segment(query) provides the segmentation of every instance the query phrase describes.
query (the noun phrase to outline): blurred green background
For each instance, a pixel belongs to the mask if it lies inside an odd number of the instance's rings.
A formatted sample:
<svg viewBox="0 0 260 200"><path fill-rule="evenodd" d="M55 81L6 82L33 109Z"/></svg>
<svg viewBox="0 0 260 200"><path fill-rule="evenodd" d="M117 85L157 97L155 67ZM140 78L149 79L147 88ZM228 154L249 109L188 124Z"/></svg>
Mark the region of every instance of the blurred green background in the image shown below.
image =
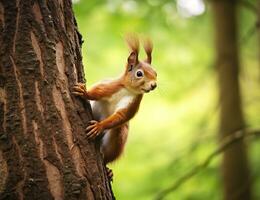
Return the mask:
<svg viewBox="0 0 260 200"><path fill-rule="evenodd" d="M132 32L151 37L154 43L153 64L158 74L158 89L146 95L141 104L140 111L130 124L130 131L125 152L121 159L109 166L114 170L113 188L117 199L123 200L146 199L153 199L158 192L174 183L177 179L202 162L217 147L218 119L219 110L217 81L215 69L214 29L210 5L202 1L196 0L180 0L176 1L162 0L145 0L141 1L127 0L97 0L93 1L81 0L74 0L74 10L79 28L84 40L83 49L83 58L88 87L99 80L117 76L123 72L128 55L128 50L124 40L125 33ZM242 90L243 108L248 128L259 128L260 116L260 79L257 35L257 31L253 29L256 19L255 13L241 5L239 17L240 32L241 74L240 79ZM218 156L201 172L186 182L165 199L214 200L222 199L222 191L219 167L221 156ZM260 162L259 158L260 141L248 140L251 167L254 180L254 194L256 199L260 199ZM145 58L142 51L140 57Z"/></svg>

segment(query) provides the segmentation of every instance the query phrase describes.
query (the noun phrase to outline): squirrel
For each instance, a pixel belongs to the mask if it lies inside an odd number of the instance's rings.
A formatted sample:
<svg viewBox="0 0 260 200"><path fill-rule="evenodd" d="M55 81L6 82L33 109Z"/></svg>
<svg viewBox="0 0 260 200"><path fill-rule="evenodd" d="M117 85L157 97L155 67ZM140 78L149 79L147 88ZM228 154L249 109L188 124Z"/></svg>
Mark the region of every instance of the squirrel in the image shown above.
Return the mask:
<svg viewBox="0 0 260 200"><path fill-rule="evenodd" d="M86 129L88 139L93 139L100 135L104 135L101 138L100 148L104 161L105 165L118 159L122 153L127 139L128 133L129 120L133 118L137 112L144 94L149 92L157 87L157 72L151 67L153 45L150 39L145 40L144 47L147 57L143 62L138 59L139 51L139 40L137 36L132 35L125 38L130 50L130 54L128 57L124 73L118 78L111 80L102 81L94 85L94 86L87 90L84 83L77 83L73 88L73 94L85 98L90 101L93 113L94 119L90 121ZM107 172L111 178L113 175L111 170Z"/></svg>

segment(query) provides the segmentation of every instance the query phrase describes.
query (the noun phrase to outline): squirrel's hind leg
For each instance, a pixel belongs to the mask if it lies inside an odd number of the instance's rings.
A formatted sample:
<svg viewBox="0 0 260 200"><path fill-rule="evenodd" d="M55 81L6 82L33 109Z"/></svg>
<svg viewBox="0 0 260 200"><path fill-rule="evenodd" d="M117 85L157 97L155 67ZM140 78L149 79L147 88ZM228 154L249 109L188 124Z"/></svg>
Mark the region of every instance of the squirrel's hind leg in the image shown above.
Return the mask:
<svg viewBox="0 0 260 200"><path fill-rule="evenodd" d="M105 164L115 161L117 159L122 155L127 138L128 132L128 124L124 124L120 126L119 127L108 130L103 137L101 143L101 151L104 157L104 160Z"/></svg>

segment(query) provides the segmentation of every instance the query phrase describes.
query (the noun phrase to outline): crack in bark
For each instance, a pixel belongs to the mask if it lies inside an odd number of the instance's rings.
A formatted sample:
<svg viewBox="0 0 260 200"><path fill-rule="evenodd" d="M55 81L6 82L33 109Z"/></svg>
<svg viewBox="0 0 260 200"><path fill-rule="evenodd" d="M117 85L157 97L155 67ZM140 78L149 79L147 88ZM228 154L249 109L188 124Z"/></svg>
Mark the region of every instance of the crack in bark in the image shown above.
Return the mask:
<svg viewBox="0 0 260 200"><path fill-rule="evenodd" d="M54 2L56 6L56 7L58 10L59 17L58 20L59 20L61 25L64 30L65 28L65 23L64 14L65 16L64 9L63 0L58 0L56 4L56 2Z"/></svg>
<svg viewBox="0 0 260 200"><path fill-rule="evenodd" d="M63 126L65 130L65 137L66 135L68 145L70 149L70 152L72 156L77 172L79 176L83 177L85 173L83 167L82 168L83 163L79 149L76 145L75 147L71 124L66 113L67 113L62 97L61 93L54 86L53 91L54 102L56 106L56 107L59 111L61 115L63 122Z"/></svg>
<svg viewBox="0 0 260 200"><path fill-rule="evenodd" d="M62 200L63 198L63 191L62 180L60 172L58 168L50 162L44 158L46 153L43 153L46 151L44 145L44 144L39 135L39 132L37 123L34 120L33 123L35 140L39 147L38 149L39 153L39 157L40 157L45 166L46 171L49 185L50 190L54 199L57 200Z"/></svg>
<svg viewBox="0 0 260 200"><path fill-rule="evenodd" d="M41 11L42 16L42 20L46 31L45 31L47 38L51 41L56 41L57 37L54 27L53 19L51 14L50 11L49 6L48 8L46 0L38 0L38 4Z"/></svg>
<svg viewBox="0 0 260 200"><path fill-rule="evenodd" d="M68 79L65 73L65 68L64 55L63 57L64 53L64 50L62 42L59 41L56 45L56 65L59 72L58 76L59 81L60 81L65 84L64 90L67 89L68 83Z"/></svg>
<svg viewBox="0 0 260 200"><path fill-rule="evenodd" d="M20 180L17 184L16 190L19 196L19 199L23 199L24 198L23 191L24 182L25 182L27 174L25 170L24 169L23 179ZM15 146L16 150L17 150L18 156L19 159L23 166L23 157L21 151L21 149L20 149L18 144L15 138L15 136L12 136L12 141Z"/></svg>
<svg viewBox="0 0 260 200"><path fill-rule="evenodd" d="M62 156L60 152L61 152L56 142L54 137L52 137L52 141L55 151L56 154L58 158L62 165L64 164L62 158Z"/></svg>
<svg viewBox="0 0 260 200"><path fill-rule="evenodd" d="M36 54L37 58L39 62L40 72L41 76L44 77L44 69L42 59L42 55L40 47L36 38L35 34L31 31L31 38L32 44L34 51Z"/></svg>
<svg viewBox="0 0 260 200"><path fill-rule="evenodd" d="M20 3L20 0L16 0L15 3L16 1L16 8L17 12L16 17L16 27L14 36L13 45L13 51L15 54L16 45L15 47L17 34L19 23L20 9L20 5L19 7Z"/></svg>
<svg viewBox="0 0 260 200"><path fill-rule="evenodd" d="M64 2L64 6L65 10L66 10L66 14L64 14L65 30L66 34L67 33L70 40L68 41L73 40L74 36L74 23L73 18L74 20L72 9L66 9L67 8L72 8L72 2L70 1L62 1ZM52 7L52 5L49 6Z"/></svg>
<svg viewBox="0 0 260 200"><path fill-rule="evenodd" d="M25 112L25 106L24 104L23 93L24 95L22 87L21 82L18 77L19 72L18 71L16 64L15 64L13 59L11 56L10 59L13 65L15 78L18 85L19 97L19 106L22 117L22 121L23 131L24 134L27 134L26 116Z"/></svg>

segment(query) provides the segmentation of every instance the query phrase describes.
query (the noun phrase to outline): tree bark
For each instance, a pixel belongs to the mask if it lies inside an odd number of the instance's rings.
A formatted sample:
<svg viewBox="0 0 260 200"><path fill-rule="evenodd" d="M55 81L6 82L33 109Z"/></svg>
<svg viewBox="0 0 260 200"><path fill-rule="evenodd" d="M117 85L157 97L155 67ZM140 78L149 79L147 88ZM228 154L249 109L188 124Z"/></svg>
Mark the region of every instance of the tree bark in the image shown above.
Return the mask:
<svg viewBox="0 0 260 200"><path fill-rule="evenodd" d="M217 71L218 75L218 79L220 100L220 137L221 139L231 134L240 129L244 129L245 124L241 106L241 98L239 84L239 61L238 48L237 25L237 18L236 14L237 10L237 1L233 0L232 1L226 0L217 0L212 2L214 17L216 36ZM248 162L246 147L243 140L240 141L234 144L226 150L223 156L222 166L222 170L224 190L224 199L229 200L251 200L250 177Z"/></svg>
<svg viewBox="0 0 260 200"><path fill-rule="evenodd" d="M0 169L1 174L0 181L0 199L45 199L71 199L113 199L113 195L108 181L100 152L96 142L87 141L85 137L85 128L87 123L91 118L91 110L88 102L84 102L80 99L71 95L72 86L77 82L85 82L81 54L81 36L78 31L72 8L71 1L67 0L0 0Z"/></svg>

